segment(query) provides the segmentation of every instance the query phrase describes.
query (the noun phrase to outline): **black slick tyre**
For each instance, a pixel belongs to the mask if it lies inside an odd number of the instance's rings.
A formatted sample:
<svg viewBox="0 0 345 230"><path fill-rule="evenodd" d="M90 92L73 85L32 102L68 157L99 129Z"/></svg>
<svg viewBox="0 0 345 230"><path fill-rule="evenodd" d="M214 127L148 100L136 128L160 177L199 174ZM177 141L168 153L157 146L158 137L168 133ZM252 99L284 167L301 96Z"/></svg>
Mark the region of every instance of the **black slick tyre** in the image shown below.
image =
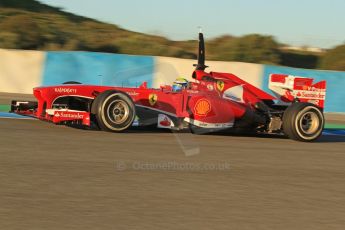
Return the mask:
<svg viewBox="0 0 345 230"><path fill-rule="evenodd" d="M284 113L283 118L283 130L286 135L291 139L299 141L310 142L315 140L319 138L322 134L323 129L325 124L325 119L323 113L320 108L319 108L313 104L309 103L294 103L288 107Z"/></svg>
<svg viewBox="0 0 345 230"><path fill-rule="evenodd" d="M98 125L102 130L106 131L115 132L119 132L124 131L130 127L134 121L136 117L135 106L131 98L126 94L122 92L113 90L108 90L98 95L94 101L92 105L91 112L92 116L95 118Z"/></svg>

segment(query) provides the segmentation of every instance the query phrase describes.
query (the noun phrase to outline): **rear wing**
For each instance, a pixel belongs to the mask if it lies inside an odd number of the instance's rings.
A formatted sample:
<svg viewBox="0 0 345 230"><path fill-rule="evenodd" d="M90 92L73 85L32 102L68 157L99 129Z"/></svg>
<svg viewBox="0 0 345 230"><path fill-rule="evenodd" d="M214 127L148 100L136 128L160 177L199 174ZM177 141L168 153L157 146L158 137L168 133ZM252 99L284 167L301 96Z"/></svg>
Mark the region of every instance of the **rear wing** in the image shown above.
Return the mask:
<svg viewBox="0 0 345 230"><path fill-rule="evenodd" d="M295 101L312 103L321 108L324 108L325 104L326 92L326 81L323 81L313 84L314 79L288 75L278 74L271 74L269 81L269 89L272 90L277 97L281 101L277 102L281 104L286 104L291 103Z"/></svg>

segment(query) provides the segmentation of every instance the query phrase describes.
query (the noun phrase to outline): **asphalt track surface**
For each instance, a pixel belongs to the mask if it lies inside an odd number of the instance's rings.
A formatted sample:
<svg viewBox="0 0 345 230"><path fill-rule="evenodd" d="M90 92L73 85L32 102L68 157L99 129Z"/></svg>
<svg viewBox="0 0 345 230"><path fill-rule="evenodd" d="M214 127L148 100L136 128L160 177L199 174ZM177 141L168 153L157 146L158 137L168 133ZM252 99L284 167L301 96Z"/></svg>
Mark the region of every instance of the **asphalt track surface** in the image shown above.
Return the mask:
<svg viewBox="0 0 345 230"><path fill-rule="evenodd" d="M345 135L329 135L322 137L317 143L302 143L283 138L215 135L198 136L187 133L178 133L136 129L120 134L83 130L32 120L0 119L0 229L32 229L36 230L61 229L208 229L345 229Z"/></svg>

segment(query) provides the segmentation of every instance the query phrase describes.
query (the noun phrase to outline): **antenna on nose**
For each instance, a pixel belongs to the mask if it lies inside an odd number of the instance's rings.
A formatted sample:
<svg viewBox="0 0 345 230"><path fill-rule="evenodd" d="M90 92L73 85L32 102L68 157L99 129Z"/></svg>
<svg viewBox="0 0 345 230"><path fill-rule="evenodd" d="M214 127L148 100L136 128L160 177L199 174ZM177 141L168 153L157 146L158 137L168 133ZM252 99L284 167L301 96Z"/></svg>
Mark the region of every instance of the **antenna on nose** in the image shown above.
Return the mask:
<svg viewBox="0 0 345 230"><path fill-rule="evenodd" d="M202 28L201 27L197 27L199 28L199 41L198 58L198 64L195 64L196 70L205 70L208 66L205 65L205 46L204 37L202 32Z"/></svg>

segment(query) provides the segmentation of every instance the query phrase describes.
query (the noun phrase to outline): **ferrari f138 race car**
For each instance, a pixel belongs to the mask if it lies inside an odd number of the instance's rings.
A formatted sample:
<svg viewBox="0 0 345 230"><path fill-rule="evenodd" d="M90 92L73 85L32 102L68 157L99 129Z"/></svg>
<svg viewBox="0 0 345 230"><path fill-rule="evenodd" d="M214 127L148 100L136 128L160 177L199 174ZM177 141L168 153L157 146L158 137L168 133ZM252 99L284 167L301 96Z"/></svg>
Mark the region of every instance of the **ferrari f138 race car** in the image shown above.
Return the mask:
<svg viewBox="0 0 345 230"><path fill-rule="evenodd" d="M147 83L143 82L139 87L127 87L86 85L75 82L67 82L61 85L38 87L33 89L34 96L38 98L36 102L22 101L12 101L11 112L31 116L58 124L78 124L89 127L94 126L106 131L121 132L130 128L135 120L141 126L152 126L177 130L190 129L192 133L201 134L229 130L252 131L258 133L281 134L298 141L312 141L317 139L322 133L325 121L323 111L325 101L326 87L325 81L314 84L313 79L279 74L271 74L269 84L269 88L274 92L275 96L269 94L232 74L215 72L206 72L204 36L200 32L199 37L198 63L192 75L193 82L182 79L177 80L173 85L164 85L157 89L147 87Z"/></svg>

